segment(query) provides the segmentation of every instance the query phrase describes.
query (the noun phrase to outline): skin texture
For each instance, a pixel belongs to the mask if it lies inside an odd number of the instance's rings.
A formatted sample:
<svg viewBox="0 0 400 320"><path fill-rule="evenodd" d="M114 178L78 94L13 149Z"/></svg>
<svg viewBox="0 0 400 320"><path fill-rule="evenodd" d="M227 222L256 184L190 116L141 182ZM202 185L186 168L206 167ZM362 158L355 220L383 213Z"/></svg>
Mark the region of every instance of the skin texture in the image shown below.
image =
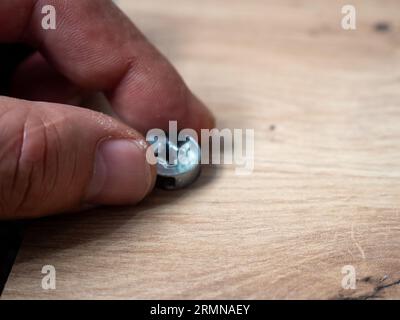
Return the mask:
<svg viewBox="0 0 400 320"><path fill-rule="evenodd" d="M0 5L0 16L2 23L0 30L0 42L3 47L0 58L0 196L0 219L30 218L74 210L89 204L108 205L135 204L142 199L153 189L156 170L145 161L146 143L143 136L150 128L168 129L168 121L177 120L179 128L192 128L199 132L203 128L213 128L214 120L210 112L190 91L174 68L146 39L127 17L109 0L45 0L1 0ZM120 121L97 112L73 106L73 102L82 94L89 91L104 91ZM42 15L41 8L45 5L53 5L57 12L57 30L44 30L41 26ZM29 48L19 45L26 44Z"/></svg>

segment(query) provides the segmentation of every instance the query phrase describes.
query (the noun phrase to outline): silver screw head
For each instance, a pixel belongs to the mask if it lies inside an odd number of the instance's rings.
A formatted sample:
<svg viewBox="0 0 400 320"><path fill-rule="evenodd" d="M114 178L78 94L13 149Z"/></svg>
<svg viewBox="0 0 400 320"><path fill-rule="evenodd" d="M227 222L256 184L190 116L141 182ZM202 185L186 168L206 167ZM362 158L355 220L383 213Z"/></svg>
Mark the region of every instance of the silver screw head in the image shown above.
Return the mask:
<svg viewBox="0 0 400 320"><path fill-rule="evenodd" d="M157 186L167 190L181 189L193 183L199 176L201 169L201 150L199 145L193 137L188 135L176 143L169 140L167 136L151 136L146 139L152 146L157 162Z"/></svg>

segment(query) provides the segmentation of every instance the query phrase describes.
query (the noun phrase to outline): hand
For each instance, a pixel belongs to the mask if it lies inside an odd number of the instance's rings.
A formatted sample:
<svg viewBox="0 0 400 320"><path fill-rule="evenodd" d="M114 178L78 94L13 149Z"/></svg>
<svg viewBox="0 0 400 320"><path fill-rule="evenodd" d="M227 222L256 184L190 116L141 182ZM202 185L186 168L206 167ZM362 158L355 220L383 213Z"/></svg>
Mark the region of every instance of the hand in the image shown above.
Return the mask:
<svg viewBox="0 0 400 320"><path fill-rule="evenodd" d="M180 128L191 128L197 130L214 127L213 117L203 104L191 93L170 63L154 48L117 7L107 0L0 0L0 43L7 44L0 48L0 165L0 219L29 218L73 210L88 204L120 205L137 203L153 189L156 174L155 169L145 161L146 144L142 135L152 128L168 129L168 120L177 120ZM94 111L69 105L82 93L88 91L101 91L105 93L120 121ZM41 8L49 4L56 8L57 30L44 30L41 23L43 16ZM14 46L9 43L23 43L29 46L32 50L20 45Z"/></svg>

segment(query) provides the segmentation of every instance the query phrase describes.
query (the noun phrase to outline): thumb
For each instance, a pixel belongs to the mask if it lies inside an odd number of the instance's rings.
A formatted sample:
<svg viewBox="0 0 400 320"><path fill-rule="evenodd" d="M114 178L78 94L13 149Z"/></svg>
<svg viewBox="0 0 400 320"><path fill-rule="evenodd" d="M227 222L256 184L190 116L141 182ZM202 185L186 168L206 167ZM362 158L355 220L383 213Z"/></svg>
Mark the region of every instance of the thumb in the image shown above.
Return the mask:
<svg viewBox="0 0 400 320"><path fill-rule="evenodd" d="M75 107L55 104L32 102L1 97L0 102L0 219L37 217L76 209L88 204L120 205L137 203L149 193L154 186L156 171L146 160L147 143L139 133L114 119L100 113Z"/></svg>

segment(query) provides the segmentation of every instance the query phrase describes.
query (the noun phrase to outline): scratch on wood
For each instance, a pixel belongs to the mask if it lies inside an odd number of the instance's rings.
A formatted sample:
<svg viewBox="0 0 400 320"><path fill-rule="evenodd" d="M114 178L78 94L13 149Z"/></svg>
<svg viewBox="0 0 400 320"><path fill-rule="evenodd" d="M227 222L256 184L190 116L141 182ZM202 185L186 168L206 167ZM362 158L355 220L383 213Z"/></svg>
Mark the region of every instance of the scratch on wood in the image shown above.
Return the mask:
<svg viewBox="0 0 400 320"><path fill-rule="evenodd" d="M354 225L352 222L351 229L351 237L354 243L358 249L361 254L363 260L364 259L365 261L365 255L364 251L357 241L356 240L354 234Z"/></svg>
<svg viewBox="0 0 400 320"><path fill-rule="evenodd" d="M383 290L390 287L400 284L400 279L398 280L393 282L385 285L380 285L376 286L370 294L362 295L358 297L354 298L357 299L362 299L366 300L368 299L379 298L379 293Z"/></svg>
<svg viewBox="0 0 400 320"><path fill-rule="evenodd" d="M380 295L381 292L387 288L400 284L400 279L387 284L379 284L374 287L370 293L358 295L359 296L345 296L342 294L340 294L336 297L332 299L336 300L338 299L343 300L364 300L382 298L384 297ZM373 280L372 277L368 276L360 280L367 283L369 283ZM389 278L389 276L388 275L384 275L378 282L382 282Z"/></svg>

